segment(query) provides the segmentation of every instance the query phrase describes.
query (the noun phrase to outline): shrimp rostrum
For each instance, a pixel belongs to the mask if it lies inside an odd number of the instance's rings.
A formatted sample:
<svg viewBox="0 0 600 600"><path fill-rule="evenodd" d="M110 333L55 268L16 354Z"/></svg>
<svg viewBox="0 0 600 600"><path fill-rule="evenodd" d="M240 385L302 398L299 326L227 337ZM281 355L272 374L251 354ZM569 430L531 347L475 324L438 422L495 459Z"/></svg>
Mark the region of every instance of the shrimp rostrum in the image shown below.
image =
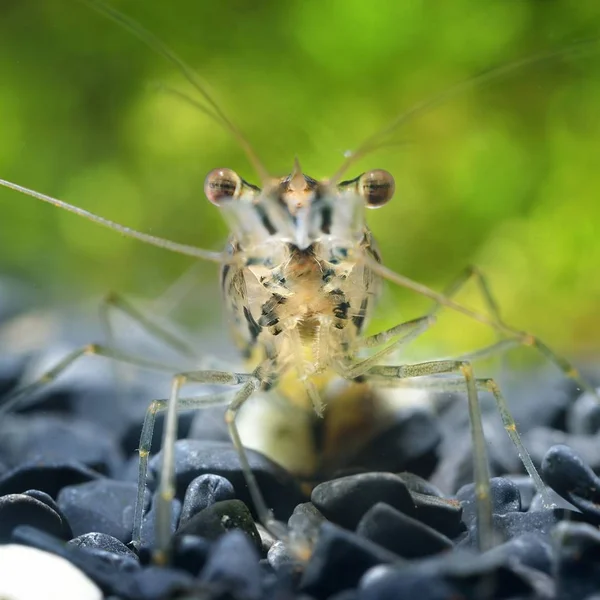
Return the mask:
<svg viewBox="0 0 600 600"><path fill-rule="evenodd" d="M231 232L225 252L204 250L132 230L57 199L4 180L0 184L80 215L125 235L165 249L219 264L223 302L234 338L249 366L243 373L208 369L178 373L176 368L131 356L110 346L92 344L75 351L39 379L11 393L0 409L4 412L38 388L54 380L80 356L99 355L141 366L169 371L173 375L169 398L150 403L141 433L138 489L132 543L140 544L147 469L156 413L166 411L156 509L156 562L163 563L169 559L171 539L171 506L175 493L175 448L178 411L225 404L225 421L237 452L255 509L263 525L303 558L310 550L271 514L251 469L235 418L248 399L259 394L274 394L288 403L323 415L330 401L341 395L339 383L358 390L419 385L422 380L428 389L461 391L466 395L471 426L480 549L494 545L488 463L478 394L492 393L506 430L545 504L553 503L523 444L504 398L495 380L476 376L470 361L520 345L534 347L583 389L595 394L593 387L581 378L573 366L532 334L512 328L501 321L484 276L470 268L456 278L442 294L386 268L366 220L368 210L382 207L394 197L394 179L390 173L375 169L343 181L348 166L384 144L388 135L410 119L464 90L522 67L552 58L558 53L529 58L471 79L413 107L361 145L328 180L317 180L303 173L297 159L290 174L282 178L270 176L246 140L223 113L190 68L145 29L97 0L87 0L88 4L120 23L173 63L199 93L199 100L181 95L231 132L241 145L259 177L260 187L247 182L229 168L215 169L206 178L205 195L219 209ZM454 358L406 364L390 363L392 354L432 327L442 306L490 326L503 335L501 341L470 354ZM433 300L432 308L424 315L375 334L364 333L386 279ZM476 279L490 310L486 314L474 311L451 299L469 279ZM223 391L197 397L185 397L181 391L187 383L223 386Z"/></svg>

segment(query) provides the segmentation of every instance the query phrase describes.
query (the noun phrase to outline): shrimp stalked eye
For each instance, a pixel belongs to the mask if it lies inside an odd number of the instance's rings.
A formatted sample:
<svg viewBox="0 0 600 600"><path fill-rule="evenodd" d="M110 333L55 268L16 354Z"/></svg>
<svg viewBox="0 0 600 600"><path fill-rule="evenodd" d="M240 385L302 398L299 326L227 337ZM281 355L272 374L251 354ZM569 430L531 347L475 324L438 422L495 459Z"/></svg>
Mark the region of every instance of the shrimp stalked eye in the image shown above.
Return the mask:
<svg viewBox="0 0 600 600"><path fill-rule="evenodd" d="M230 168L213 169L206 177L204 187L204 191L209 201L217 206L221 206L222 202L226 201L229 199L238 197L243 186L242 178Z"/></svg>
<svg viewBox="0 0 600 600"><path fill-rule="evenodd" d="M388 172L381 169L372 170L364 174L359 178L358 185L358 191L364 198L368 208L378 208L384 205L393 197L395 189L395 184L393 176Z"/></svg>

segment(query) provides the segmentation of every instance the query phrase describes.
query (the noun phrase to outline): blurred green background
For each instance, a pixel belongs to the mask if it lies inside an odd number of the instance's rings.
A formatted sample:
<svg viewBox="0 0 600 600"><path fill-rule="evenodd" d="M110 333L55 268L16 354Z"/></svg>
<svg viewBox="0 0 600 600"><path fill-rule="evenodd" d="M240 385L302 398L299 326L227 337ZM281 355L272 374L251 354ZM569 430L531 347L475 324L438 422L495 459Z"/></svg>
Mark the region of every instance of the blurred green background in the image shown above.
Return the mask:
<svg viewBox="0 0 600 600"><path fill-rule="evenodd" d="M397 196L388 206L368 214L387 265L440 291L466 264L475 263L487 273L507 322L534 332L569 357L588 356L597 350L600 331L600 168L600 40L585 52L572 53L525 69L461 95L409 123L391 138L393 144L359 161L347 175L354 176L368 168L387 168L397 179ZM287 174L296 155L311 177L327 177L340 165L343 155L415 102L495 66L600 35L600 7L597 1L457 0L450 2L337 0L276 1L112 0L111 4L144 24L198 71L228 115L244 131L271 174ZM216 208L207 202L202 191L205 174L214 167L227 166L256 182L247 160L229 134L201 113L158 88L161 83L194 94L176 68L130 34L77 0L3 0L0 10L0 176L57 197L134 228L186 243L219 250L228 235ZM116 290L138 297L156 298L192 264L191 260L131 241L18 193L0 189L0 273L33 281L39 306L72 304ZM216 266L205 265L185 316L199 328L214 321L219 310ZM450 317L433 334L441 352L459 351L489 340L489 331ZM394 289L382 304L374 329L413 315L427 305L413 295ZM458 298L470 306L481 307L473 285Z"/></svg>

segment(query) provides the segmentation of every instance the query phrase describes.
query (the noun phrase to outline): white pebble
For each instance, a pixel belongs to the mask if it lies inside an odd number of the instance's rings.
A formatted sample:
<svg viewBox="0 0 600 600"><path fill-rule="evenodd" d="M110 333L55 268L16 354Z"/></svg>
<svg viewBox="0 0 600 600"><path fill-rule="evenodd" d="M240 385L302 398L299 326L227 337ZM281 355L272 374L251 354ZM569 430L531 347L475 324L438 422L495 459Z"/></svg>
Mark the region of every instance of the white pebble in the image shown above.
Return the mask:
<svg viewBox="0 0 600 600"><path fill-rule="evenodd" d="M87 576L65 559L50 553L26 546L14 544L0 545L0 599L5 600L81 600L102 600L103 596L101 591Z"/></svg>

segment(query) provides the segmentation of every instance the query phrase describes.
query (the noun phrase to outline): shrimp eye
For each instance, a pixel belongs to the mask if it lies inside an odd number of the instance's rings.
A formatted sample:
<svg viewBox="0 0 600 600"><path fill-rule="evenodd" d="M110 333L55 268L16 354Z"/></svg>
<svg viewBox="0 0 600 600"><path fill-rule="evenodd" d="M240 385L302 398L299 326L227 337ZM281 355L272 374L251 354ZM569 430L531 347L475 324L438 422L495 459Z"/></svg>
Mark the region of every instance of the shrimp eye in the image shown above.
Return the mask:
<svg viewBox="0 0 600 600"><path fill-rule="evenodd" d="M364 198L369 208L377 208L382 206L388 202L393 196L395 189L395 184L393 176L385 170L377 169L365 173L359 178L358 185L358 191Z"/></svg>
<svg viewBox="0 0 600 600"><path fill-rule="evenodd" d="M204 187L204 191L209 201L215 205L220 206L222 202L238 196L242 187L242 180L240 176L231 169L223 168L213 170L206 176Z"/></svg>

